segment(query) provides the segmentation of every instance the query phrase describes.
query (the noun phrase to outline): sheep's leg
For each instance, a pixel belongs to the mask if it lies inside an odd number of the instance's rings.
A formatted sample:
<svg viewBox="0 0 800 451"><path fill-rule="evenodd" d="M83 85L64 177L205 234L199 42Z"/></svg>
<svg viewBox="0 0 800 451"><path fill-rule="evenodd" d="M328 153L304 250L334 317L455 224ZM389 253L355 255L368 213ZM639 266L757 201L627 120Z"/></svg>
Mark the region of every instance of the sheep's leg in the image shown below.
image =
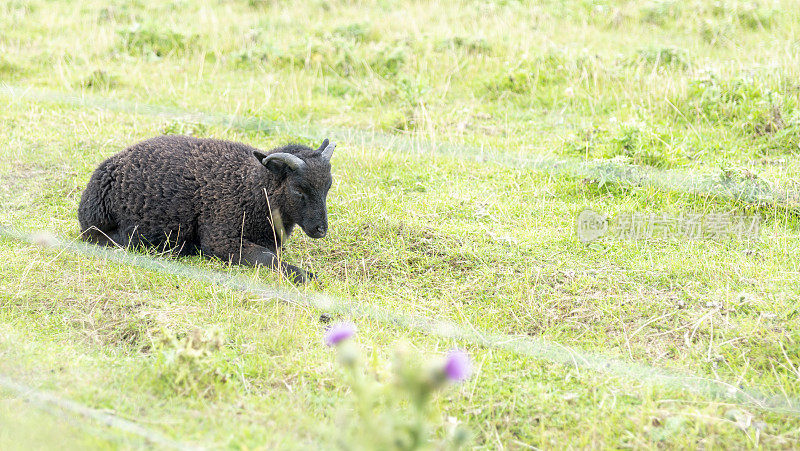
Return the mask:
<svg viewBox="0 0 800 451"><path fill-rule="evenodd" d="M273 251L267 248L245 240L242 244L236 243L236 252L231 252L228 250L210 249L201 247L204 251L224 260L239 264L244 264L254 266L266 266L275 271L279 271L294 283L301 284L317 279L315 275L298 267L281 261Z"/></svg>
<svg viewBox="0 0 800 451"><path fill-rule="evenodd" d="M119 239L118 230L115 228L111 230L102 230L96 226L91 226L82 232L81 238L91 243L109 247L120 247L124 244Z"/></svg>
<svg viewBox="0 0 800 451"><path fill-rule="evenodd" d="M280 261L275 253L265 247L252 243L248 243L242 246L242 263L257 266L259 265L266 266L274 270L279 271L295 283L306 283L316 278L314 274L304 270L296 266Z"/></svg>

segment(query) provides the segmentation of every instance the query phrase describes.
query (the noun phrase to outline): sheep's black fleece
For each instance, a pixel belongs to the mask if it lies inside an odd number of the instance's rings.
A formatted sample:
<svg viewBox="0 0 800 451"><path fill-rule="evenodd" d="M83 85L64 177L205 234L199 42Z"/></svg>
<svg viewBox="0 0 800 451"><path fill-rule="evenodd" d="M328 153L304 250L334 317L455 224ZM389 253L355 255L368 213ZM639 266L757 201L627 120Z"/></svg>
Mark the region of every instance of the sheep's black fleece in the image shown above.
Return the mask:
<svg viewBox="0 0 800 451"><path fill-rule="evenodd" d="M278 260L276 253L295 225L299 225L310 237L320 238L327 233L326 196L331 184L330 159L334 146L325 141L319 149L293 144L264 152L244 144L218 140L169 135L153 138L134 145L104 161L94 172L82 196L78 213L84 239L103 245L144 246L173 251L183 255L201 253L235 263L262 265L281 270L297 282L305 282L314 275Z"/></svg>

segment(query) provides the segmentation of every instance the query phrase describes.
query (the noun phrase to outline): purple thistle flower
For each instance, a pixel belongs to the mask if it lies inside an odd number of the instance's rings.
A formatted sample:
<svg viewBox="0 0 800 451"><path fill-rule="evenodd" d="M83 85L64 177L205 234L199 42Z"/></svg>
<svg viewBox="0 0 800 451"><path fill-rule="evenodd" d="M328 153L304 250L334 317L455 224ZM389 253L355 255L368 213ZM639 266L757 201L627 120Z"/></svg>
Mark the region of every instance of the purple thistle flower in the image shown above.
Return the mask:
<svg viewBox="0 0 800 451"><path fill-rule="evenodd" d="M472 369L471 361L469 356L465 351L458 349L454 349L449 352L447 356L443 370L448 379L454 382L461 382L467 379L471 375Z"/></svg>
<svg viewBox="0 0 800 451"><path fill-rule="evenodd" d="M325 344L328 346L336 346L342 342L352 337L356 332L356 328L353 323L345 322L341 322L331 326L326 332L324 338Z"/></svg>

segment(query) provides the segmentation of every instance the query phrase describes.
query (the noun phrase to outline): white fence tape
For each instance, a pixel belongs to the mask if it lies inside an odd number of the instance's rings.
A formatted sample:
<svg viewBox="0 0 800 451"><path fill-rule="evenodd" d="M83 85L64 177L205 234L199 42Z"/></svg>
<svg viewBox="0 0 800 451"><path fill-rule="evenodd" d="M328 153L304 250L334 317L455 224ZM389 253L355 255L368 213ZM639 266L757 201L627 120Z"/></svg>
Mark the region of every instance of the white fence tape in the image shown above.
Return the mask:
<svg viewBox="0 0 800 451"><path fill-rule="evenodd" d="M159 433L146 428L140 425L117 416L88 407L74 401L62 398L48 392L35 389L14 380L4 375L0 375L0 389L7 390L41 410L52 413L56 410L68 415L83 417L89 419L107 427L138 436L150 444L162 447L184 450L201 449L197 447L184 444L170 439Z"/></svg>
<svg viewBox="0 0 800 451"><path fill-rule="evenodd" d="M768 206L791 210L800 215L800 187L775 187L773 183L756 178L740 177L720 171L700 175L680 170L660 170L607 159L588 161L578 158L561 158L535 155L532 149L521 148L516 150L473 146L455 143L437 142L423 136L393 134L340 127L325 127L224 114L185 111L180 109L120 100L58 92L42 89L13 86L0 83L0 94L14 99L70 105L78 107L100 108L105 110L170 118L213 126L225 126L243 130L285 134L316 142L325 137L352 143L392 149L396 151L429 155L433 152L439 155L463 159L491 162L506 166L524 168L558 175L591 179L603 184L659 188L679 192L718 197L754 206Z"/></svg>
<svg viewBox="0 0 800 451"><path fill-rule="evenodd" d="M718 399L800 417L800 400L792 399L777 389L769 396L759 389L748 389L724 381L614 358L574 348L545 339L499 333L456 324L452 322L396 313L355 300L344 300L316 292L298 292L264 284L242 276L198 268L167 259L156 258L123 250L100 247L78 241L61 239L49 234L30 234L0 227L0 236L96 258L101 258L111 262L135 266L148 270L176 275L266 297L282 299L300 305L312 307L326 312L344 314L355 318L366 317L385 325L408 328L422 333L471 343L558 364L595 371L664 387L685 391L713 399Z"/></svg>

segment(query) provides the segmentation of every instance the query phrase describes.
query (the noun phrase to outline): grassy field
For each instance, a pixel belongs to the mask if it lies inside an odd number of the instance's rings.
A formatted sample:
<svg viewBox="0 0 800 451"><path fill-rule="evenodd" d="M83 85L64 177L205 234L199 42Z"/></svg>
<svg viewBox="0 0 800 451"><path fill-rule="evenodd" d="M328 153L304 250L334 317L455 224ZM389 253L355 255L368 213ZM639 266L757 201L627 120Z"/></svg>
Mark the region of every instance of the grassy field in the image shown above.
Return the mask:
<svg viewBox="0 0 800 451"><path fill-rule="evenodd" d="M799 215L800 155L800 10L794 0L758 1L409 1L180 0L161 2L7 0L0 9L0 225L76 239L79 233L76 211L82 190L98 162L139 140L168 132L234 140L267 149L293 140L316 146L326 137L338 142L329 197L330 235L319 241L297 234L284 250L284 257L319 274L318 287L283 287L301 294L309 289L412 318L448 320L468 330L545 339L572 350L643 367L716 380L766 397L764 406L654 384L635 373L597 371L431 334L365 316L333 315L356 323L366 367L386 384L398 345L432 359L457 346L466 349L475 361L473 378L440 392L429 419L435 439L445 438L454 421L470 429L472 448L800 448L800 320ZM216 448L369 448L368 442L351 442L357 401L332 351L321 343L323 310L180 276L0 238L0 375L130 421L189 446ZM761 214L764 220L759 241L662 239L638 241L607 237L586 245L575 236L574 219L586 206L602 213ZM0 387L0 448L70 446L107 448L151 446L139 437L87 421L41 411ZM518 163L534 156L583 163L611 173L676 171L728 185L746 184L782 194L786 202L744 201L672 186L608 182L605 171L571 176ZM108 106L111 100L238 117L244 122L227 125L176 114L153 114ZM191 257L179 261L198 269L220 271L268 284L281 284L274 274ZM176 366L166 356L192 334L205 337L206 354L191 366ZM285 125L276 129L253 129L251 118ZM314 130L333 130L331 136L312 136Z"/></svg>

